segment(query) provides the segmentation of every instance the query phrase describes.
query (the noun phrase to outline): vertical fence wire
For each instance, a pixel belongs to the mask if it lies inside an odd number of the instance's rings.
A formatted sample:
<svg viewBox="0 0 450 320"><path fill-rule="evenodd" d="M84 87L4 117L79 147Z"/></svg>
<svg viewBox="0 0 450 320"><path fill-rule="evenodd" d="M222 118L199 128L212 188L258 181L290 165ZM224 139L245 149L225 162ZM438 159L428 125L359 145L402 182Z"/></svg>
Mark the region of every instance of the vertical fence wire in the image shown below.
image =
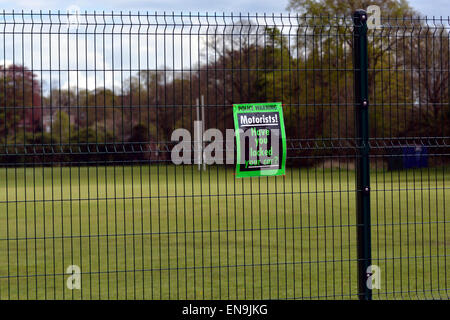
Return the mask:
<svg viewBox="0 0 450 320"><path fill-rule="evenodd" d="M448 233L445 203L448 192L446 185L448 165L448 131L444 124L448 120L449 96L448 76L449 72L448 58L449 20L441 18L406 18L387 21L383 28L369 30L369 81L372 116L371 139L371 159L375 166L373 175L372 195L372 227L373 263L381 266L381 289L373 291L375 298L431 299L442 298L448 299L448 271L446 245Z"/></svg>
<svg viewBox="0 0 450 320"><path fill-rule="evenodd" d="M0 299L358 299L356 180L355 167L360 150L355 123L353 81L353 22L351 17L279 15L101 12L2 12L0 23ZM373 298L448 298L447 225L449 138L449 19L404 18L383 20L381 28L368 31L368 69L372 263L380 267L380 287L373 290ZM287 140L287 167L285 176L236 179L233 164L226 162L227 129L233 129L232 104L237 103L282 101ZM205 129L218 129L221 135L203 142L207 148L212 141L220 145L213 154L222 161L198 167L196 149L202 143L195 130L200 119ZM175 165L172 161L174 130L182 128L189 132L190 163ZM78 288L76 278L78 267L82 278Z"/></svg>

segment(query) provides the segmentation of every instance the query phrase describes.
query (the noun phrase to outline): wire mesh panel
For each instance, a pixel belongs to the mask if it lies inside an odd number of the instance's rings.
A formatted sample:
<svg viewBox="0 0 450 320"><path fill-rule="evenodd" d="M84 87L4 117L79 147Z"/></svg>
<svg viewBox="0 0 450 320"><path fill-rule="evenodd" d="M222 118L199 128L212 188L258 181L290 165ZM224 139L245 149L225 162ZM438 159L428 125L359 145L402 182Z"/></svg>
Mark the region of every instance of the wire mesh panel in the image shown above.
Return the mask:
<svg viewBox="0 0 450 320"><path fill-rule="evenodd" d="M122 13L3 13L0 18L0 299L358 299L356 191L355 164L359 156L354 113L352 18L260 15ZM377 298L446 297L448 291L445 202L448 153L446 120L449 114L448 26L430 25L419 21L400 23L369 32L369 63L372 205L372 262L381 268L381 288L374 290ZM237 103L282 101L287 140L286 176L235 178L235 165L223 163L227 129L233 129L233 104ZM172 154L177 142L172 132L183 127L190 137L186 142L194 148L198 141L196 121L202 121L203 130L216 129L223 135L213 141L223 146L214 152L215 162L203 165L191 154L188 163L174 164ZM409 168L405 163L414 158L422 165L426 158L426 168ZM205 149L212 141L202 141Z"/></svg>
<svg viewBox="0 0 450 320"><path fill-rule="evenodd" d="M373 263L380 266L381 288L373 291L378 299L391 298L436 299L449 297L449 266L447 262L448 224L447 202L450 195L448 187L449 143L450 88L449 75L449 19L404 18L386 20L383 28L369 31L369 78L371 106L371 126L372 196L372 247Z"/></svg>

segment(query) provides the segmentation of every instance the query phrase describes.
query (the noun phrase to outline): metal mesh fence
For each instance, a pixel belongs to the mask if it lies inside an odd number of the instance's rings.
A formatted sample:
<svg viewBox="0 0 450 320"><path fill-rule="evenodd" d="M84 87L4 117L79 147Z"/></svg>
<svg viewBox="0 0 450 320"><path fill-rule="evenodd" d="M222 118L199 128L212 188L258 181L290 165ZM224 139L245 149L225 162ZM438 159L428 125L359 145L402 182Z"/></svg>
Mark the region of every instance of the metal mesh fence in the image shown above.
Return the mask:
<svg viewBox="0 0 450 320"><path fill-rule="evenodd" d="M357 182L362 148L369 147L371 248L367 251L380 272L379 287L371 291L374 298L448 298L447 230L446 199L450 194L448 188L450 96L448 20L415 18L384 19L381 28L368 31L368 145L362 145L357 127L359 105L355 104L355 74L354 25L352 17L313 17L294 15L229 15L209 14L2 12L0 22L0 299L356 299L363 296L358 287L358 244L357 193L363 191ZM202 120L205 129L233 130L232 103L282 101L287 140L287 167L285 176L236 179L234 165L172 164L172 131L185 127L195 142L194 121ZM80 288L74 287L74 269L81 277Z"/></svg>
<svg viewBox="0 0 450 320"><path fill-rule="evenodd" d="M450 108L449 73L449 19L408 19L390 21L388 28L374 30L369 35L369 73L372 120L371 136L372 186L372 218L371 222L373 263L383 266L384 272L381 277L384 287L373 292L380 298L410 298L417 299L448 298L448 275L449 267L447 262L448 230L448 218L446 214L446 201L448 197L449 131L447 125Z"/></svg>

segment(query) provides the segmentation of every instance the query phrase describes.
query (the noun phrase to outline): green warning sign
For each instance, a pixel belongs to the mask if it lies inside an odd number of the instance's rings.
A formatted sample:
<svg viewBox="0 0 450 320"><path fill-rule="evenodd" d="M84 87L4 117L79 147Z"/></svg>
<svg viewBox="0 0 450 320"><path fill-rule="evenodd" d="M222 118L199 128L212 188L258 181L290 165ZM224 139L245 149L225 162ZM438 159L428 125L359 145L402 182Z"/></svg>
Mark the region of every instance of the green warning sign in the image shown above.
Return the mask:
<svg viewBox="0 0 450 320"><path fill-rule="evenodd" d="M237 177L285 175L286 149L286 140L281 101L275 103L259 103L233 104L233 112L236 135L237 154L236 173Z"/></svg>

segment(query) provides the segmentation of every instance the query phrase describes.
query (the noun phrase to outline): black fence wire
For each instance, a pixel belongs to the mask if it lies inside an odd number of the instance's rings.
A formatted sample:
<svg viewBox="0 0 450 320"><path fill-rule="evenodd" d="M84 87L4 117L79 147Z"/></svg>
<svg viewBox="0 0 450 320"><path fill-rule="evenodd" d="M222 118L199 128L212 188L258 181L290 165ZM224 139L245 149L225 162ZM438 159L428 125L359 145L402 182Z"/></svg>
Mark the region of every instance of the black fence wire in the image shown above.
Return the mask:
<svg viewBox="0 0 450 320"><path fill-rule="evenodd" d="M382 17L381 26L367 30L365 13L359 10L354 17L287 15L265 15L122 13L3 12L0 16L0 299L428 299L449 299L448 216L450 165L450 19L409 17L401 19ZM237 103L282 101L287 141L286 176L235 178L235 165L222 163L226 130L233 129L232 105ZM193 145L198 139L194 123L201 120L205 129L218 129L222 136L214 141L224 146L215 150L216 163L205 165L194 162L174 165L172 157L174 129L185 128Z"/></svg>

